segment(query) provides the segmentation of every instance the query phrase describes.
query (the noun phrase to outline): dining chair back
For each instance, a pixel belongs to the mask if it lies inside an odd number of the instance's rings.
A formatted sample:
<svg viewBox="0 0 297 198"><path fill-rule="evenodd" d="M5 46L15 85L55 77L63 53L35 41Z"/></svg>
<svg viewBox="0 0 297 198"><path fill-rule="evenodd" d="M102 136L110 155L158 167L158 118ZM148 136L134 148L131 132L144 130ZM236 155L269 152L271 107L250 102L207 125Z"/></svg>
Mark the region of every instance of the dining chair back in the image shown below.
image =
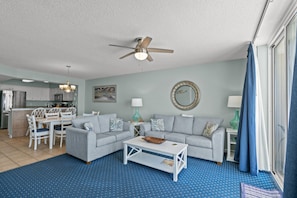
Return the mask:
<svg viewBox="0 0 297 198"><path fill-rule="evenodd" d="M76 116L71 114L73 113L71 112L60 112L61 116L61 125L55 128L54 132L54 136L53 145L55 145L55 142L56 138L60 138L60 147L62 147L63 141L63 140L66 136L66 127L71 126L72 124L72 119Z"/></svg>
<svg viewBox="0 0 297 198"><path fill-rule="evenodd" d="M41 107L34 109L31 114L32 115L36 116L34 117L37 118L44 118L45 117L46 109Z"/></svg>
<svg viewBox="0 0 297 198"><path fill-rule="evenodd" d="M29 138L30 136L29 145L29 149L32 145L32 141L34 140L34 150L38 149L37 148L37 143L41 143L40 142L43 138L46 145L46 141L49 137L49 129L45 128L37 128L36 124L36 120L34 115L30 115L28 114L26 115L29 127Z"/></svg>
<svg viewBox="0 0 297 198"><path fill-rule="evenodd" d="M55 118L59 118L59 112L54 112L56 113L45 113L45 115L46 119Z"/></svg>
<svg viewBox="0 0 297 198"><path fill-rule="evenodd" d="M100 111L92 111L92 114L95 115L99 115L100 113Z"/></svg>
<svg viewBox="0 0 297 198"><path fill-rule="evenodd" d="M75 107L70 107L66 109L65 112L72 112L73 115L76 115L76 111L77 111Z"/></svg>
<svg viewBox="0 0 297 198"><path fill-rule="evenodd" d="M37 118L43 118L45 117L46 109L41 107L34 109L31 113L31 115L34 115L36 119ZM28 127L26 134L26 136L28 136L30 132L29 128Z"/></svg>
<svg viewBox="0 0 297 198"><path fill-rule="evenodd" d="M48 113L60 113L61 111L61 109L57 107L55 107L50 109L49 108Z"/></svg>

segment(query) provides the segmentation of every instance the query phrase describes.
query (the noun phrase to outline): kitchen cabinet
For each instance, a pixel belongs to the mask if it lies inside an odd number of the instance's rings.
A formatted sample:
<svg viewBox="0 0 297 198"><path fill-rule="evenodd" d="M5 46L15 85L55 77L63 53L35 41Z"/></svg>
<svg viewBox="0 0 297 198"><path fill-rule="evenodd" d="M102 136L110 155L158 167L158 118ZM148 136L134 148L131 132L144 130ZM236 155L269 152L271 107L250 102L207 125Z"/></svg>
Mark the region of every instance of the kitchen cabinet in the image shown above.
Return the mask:
<svg viewBox="0 0 297 198"><path fill-rule="evenodd" d="M39 100L46 101L50 100L50 98L49 94L50 90L49 88L33 87L28 87L26 88L27 96L27 100Z"/></svg>
<svg viewBox="0 0 297 198"><path fill-rule="evenodd" d="M63 101L73 101L74 96L74 92L67 93L62 90L58 88L51 88L50 91L50 100L53 101L55 100L54 95L57 94L63 94Z"/></svg>

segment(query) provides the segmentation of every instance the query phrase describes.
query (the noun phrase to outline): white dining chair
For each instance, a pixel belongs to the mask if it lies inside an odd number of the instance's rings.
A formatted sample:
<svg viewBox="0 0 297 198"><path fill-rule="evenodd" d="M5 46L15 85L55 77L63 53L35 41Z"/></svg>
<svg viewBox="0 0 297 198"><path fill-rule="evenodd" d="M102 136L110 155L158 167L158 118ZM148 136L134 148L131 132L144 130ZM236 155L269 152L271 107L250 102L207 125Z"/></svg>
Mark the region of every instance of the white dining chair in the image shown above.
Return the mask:
<svg viewBox="0 0 297 198"><path fill-rule="evenodd" d="M29 147L30 149L32 145L32 141L34 141L34 150L38 149L37 148L37 143L39 144L43 138L44 140L45 145L47 143L46 141L49 137L49 129L47 128L37 128L36 124L36 120L34 115L30 115L28 114L26 115L29 127L29 136L30 138L29 143Z"/></svg>
<svg viewBox="0 0 297 198"><path fill-rule="evenodd" d="M49 108L48 113L60 113L61 109L62 108L55 107L50 109Z"/></svg>
<svg viewBox="0 0 297 198"><path fill-rule="evenodd" d="M60 138L60 147L62 147L64 137L65 139L66 137L66 127L72 125L72 119L76 116L71 113L73 112L60 112L61 116L61 125L55 128L54 130L54 134L53 145L55 145L55 142L56 138Z"/></svg>
<svg viewBox="0 0 297 198"><path fill-rule="evenodd" d="M45 117L46 109L41 107L34 109L31 113L31 115L34 115L36 119L37 118L44 118ZM30 135L29 134L29 127L26 133L26 136Z"/></svg>
<svg viewBox="0 0 297 198"><path fill-rule="evenodd" d="M59 112L54 112L56 113L52 112L54 113L45 113L45 118L48 119L55 118L59 118Z"/></svg>
<svg viewBox="0 0 297 198"><path fill-rule="evenodd" d="M76 115L76 110L77 112L76 107L70 107L66 109L65 112L72 112L73 115Z"/></svg>

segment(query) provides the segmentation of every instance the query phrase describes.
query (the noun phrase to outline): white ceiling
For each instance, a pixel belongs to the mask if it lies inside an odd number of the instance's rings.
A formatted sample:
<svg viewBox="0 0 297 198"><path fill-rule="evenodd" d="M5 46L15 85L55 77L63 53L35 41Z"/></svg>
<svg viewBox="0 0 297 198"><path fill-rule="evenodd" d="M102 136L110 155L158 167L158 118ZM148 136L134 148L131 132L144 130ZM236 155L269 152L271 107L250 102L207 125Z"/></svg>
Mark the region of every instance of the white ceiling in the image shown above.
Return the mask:
<svg viewBox="0 0 297 198"><path fill-rule="evenodd" d="M0 64L12 67L62 75L67 75L66 65L71 65L70 76L84 79L91 79L147 71L197 65L206 63L245 58L247 54L247 46L252 40L262 13L266 0L187 0L183 1L177 0L94 0L9 0L0 0ZM265 44L271 39L271 35L279 24L289 7L296 3L296 0L273 0L270 4L255 44ZM131 56L121 60L118 58L132 51L124 48L109 47L109 44L127 45L132 47L136 45L134 38L149 36L153 38L150 47L174 49L174 54L167 54L151 53L154 62L140 61Z"/></svg>

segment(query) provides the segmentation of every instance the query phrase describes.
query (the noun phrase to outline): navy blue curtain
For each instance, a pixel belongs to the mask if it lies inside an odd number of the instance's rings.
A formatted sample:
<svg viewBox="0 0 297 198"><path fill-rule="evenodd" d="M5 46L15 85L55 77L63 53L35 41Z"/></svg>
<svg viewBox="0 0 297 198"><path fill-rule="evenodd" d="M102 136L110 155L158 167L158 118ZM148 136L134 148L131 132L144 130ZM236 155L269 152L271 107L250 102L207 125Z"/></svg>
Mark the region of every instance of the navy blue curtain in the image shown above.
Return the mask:
<svg viewBox="0 0 297 198"><path fill-rule="evenodd" d="M296 47L295 56L294 69L292 87L291 101L290 112L289 124L287 140L286 162L285 168L284 187L284 192L283 196L288 198L295 197L297 196L297 153L296 155L297 147L297 88L297 38L296 40ZM297 37L297 30L296 32L296 39Z"/></svg>
<svg viewBox="0 0 297 198"><path fill-rule="evenodd" d="M248 50L248 57L247 64L246 73L243 91L240 118L239 126L238 131L237 142L235 152L234 160L239 162L239 170L245 172L249 172L253 175L258 175L257 159L256 152L256 128L255 124L256 100L256 71L255 62L252 44L250 44Z"/></svg>

